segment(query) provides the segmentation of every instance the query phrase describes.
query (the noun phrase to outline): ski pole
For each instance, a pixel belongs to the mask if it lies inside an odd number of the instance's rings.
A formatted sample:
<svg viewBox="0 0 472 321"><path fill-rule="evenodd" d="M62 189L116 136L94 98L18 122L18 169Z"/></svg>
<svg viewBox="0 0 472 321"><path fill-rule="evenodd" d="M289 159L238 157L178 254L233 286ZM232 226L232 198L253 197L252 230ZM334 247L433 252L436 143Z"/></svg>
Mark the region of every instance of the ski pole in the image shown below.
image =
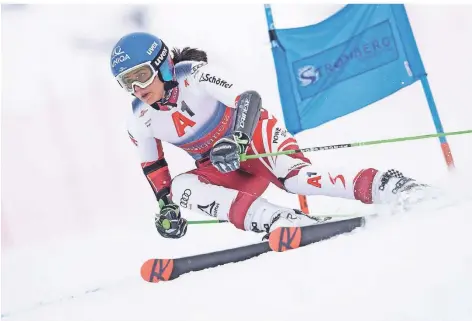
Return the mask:
<svg viewBox="0 0 472 321"><path fill-rule="evenodd" d="M465 131L460 131L443 133L439 133L423 135L416 136L402 137L389 139L368 141L333 145L322 146L293 150L281 151L282 152L265 153L252 155L240 154L240 161L245 161L249 159L260 158L269 156L286 155L302 152L311 152L323 150L330 150L344 148L363 146L373 145L405 141L417 140L437 137L457 135L466 134L472 133L472 130L463 130Z"/></svg>
<svg viewBox="0 0 472 321"><path fill-rule="evenodd" d="M224 220L220 220L216 219L214 220L192 220L188 221L188 224L208 224L221 223L225 223L230 221Z"/></svg>
<svg viewBox="0 0 472 321"><path fill-rule="evenodd" d="M343 218L349 218L359 216L361 214L317 214L312 216L322 218L338 218L336 217ZM211 220L190 220L189 219L188 224L211 224L226 223L230 221L226 220L211 219L209 219Z"/></svg>

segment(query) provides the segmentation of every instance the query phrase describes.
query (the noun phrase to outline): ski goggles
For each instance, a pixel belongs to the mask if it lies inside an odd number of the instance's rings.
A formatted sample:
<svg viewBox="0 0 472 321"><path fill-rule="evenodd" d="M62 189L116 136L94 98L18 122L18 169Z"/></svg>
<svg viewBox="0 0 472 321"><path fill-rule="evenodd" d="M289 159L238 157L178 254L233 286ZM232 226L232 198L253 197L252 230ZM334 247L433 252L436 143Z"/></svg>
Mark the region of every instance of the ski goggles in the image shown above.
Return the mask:
<svg viewBox="0 0 472 321"><path fill-rule="evenodd" d="M118 82L126 91L130 93L134 93L134 86L137 86L141 88L145 88L151 84L158 72L152 67L151 62L145 62L127 70L119 74L115 77Z"/></svg>
<svg viewBox="0 0 472 321"><path fill-rule="evenodd" d="M162 82L168 82L173 80L174 76L174 66L167 47L163 42L162 47L158 55L151 61L144 62L122 72L115 77L119 84L129 93L134 93L134 85L144 88L151 84L157 75Z"/></svg>

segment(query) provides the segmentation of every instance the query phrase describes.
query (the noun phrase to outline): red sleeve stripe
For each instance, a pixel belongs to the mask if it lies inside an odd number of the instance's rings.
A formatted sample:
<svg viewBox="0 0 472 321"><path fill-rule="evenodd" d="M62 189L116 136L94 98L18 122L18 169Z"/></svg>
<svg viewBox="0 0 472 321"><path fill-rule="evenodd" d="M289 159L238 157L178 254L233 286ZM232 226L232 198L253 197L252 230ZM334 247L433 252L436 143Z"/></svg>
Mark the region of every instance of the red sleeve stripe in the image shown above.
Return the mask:
<svg viewBox="0 0 472 321"><path fill-rule="evenodd" d="M299 149L298 146L297 141L293 138L288 138L278 147L278 151L289 150L287 147L292 146L291 150L295 149Z"/></svg>
<svg viewBox="0 0 472 321"><path fill-rule="evenodd" d="M162 168L161 168L146 175L146 176L150 183L153 189L156 193L162 189L167 187L168 188L170 187L171 183L171 178L168 167L167 166Z"/></svg>

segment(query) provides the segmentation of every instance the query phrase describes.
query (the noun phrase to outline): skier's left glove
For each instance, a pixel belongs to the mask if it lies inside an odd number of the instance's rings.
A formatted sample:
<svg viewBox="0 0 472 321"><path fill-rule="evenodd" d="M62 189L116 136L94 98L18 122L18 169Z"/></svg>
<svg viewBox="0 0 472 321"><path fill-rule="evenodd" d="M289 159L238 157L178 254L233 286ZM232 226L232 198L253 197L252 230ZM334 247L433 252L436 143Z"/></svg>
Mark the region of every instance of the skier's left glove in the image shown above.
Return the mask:
<svg viewBox="0 0 472 321"><path fill-rule="evenodd" d="M160 213L155 215L155 225L160 235L166 238L170 238L177 239L182 237L186 234L188 223L186 219L181 217L180 209L178 205L173 203L167 203L162 200L159 200Z"/></svg>
<svg viewBox="0 0 472 321"><path fill-rule="evenodd" d="M227 173L239 169L240 165L240 154L246 153L245 152L249 143L249 139L247 135L241 132L234 132L234 133L224 137L217 141L212 148L210 152L210 159L212 164L222 173Z"/></svg>

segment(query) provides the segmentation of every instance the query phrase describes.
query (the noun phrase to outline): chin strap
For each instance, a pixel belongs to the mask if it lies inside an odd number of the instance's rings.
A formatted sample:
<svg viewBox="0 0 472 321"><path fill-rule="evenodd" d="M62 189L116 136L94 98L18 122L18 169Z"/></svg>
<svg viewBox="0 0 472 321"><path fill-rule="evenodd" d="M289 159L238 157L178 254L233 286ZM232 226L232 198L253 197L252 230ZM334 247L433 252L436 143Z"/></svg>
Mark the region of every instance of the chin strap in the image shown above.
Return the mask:
<svg viewBox="0 0 472 321"><path fill-rule="evenodd" d="M164 92L164 97L157 102L155 103L158 104L165 105L173 107L177 107L176 103L170 101L172 97L173 91L178 87L179 83L176 81L172 80L164 83L164 88L165 94Z"/></svg>
<svg viewBox="0 0 472 321"><path fill-rule="evenodd" d="M179 85L180 84L176 81L172 80L173 81L168 81L164 83L164 89L167 93L167 91L171 91L171 90Z"/></svg>
<svg viewBox="0 0 472 321"><path fill-rule="evenodd" d="M161 110L161 108L158 102L154 102L156 103L151 104L151 107L155 109L156 110Z"/></svg>

